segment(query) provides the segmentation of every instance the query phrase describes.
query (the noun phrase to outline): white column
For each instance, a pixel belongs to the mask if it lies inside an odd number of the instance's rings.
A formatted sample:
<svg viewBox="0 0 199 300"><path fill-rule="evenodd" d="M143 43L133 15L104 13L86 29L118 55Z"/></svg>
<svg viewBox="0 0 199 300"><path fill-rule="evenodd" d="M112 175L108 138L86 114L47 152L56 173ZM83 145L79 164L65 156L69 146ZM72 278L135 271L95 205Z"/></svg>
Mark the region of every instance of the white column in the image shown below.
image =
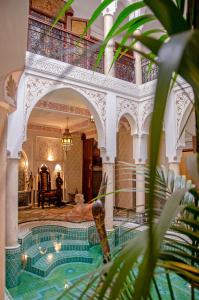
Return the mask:
<svg viewBox="0 0 199 300"><path fill-rule="evenodd" d="M7 160L6 153L7 153L6 149L7 131L7 110L0 108L0 205L1 203L0 210L0 229L1 227L0 234L0 264L1 268L0 277L0 299L4 299L5 281L5 219L6 211L5 207L6 201L6 174Z"/></svg>
<svg viewBox="0 0 199 300"><path fill-rule="evenodd" d="M106 196L105 205L105 222L106 230L112 230L113 228L113 212L115 200L115 194L113 193L115 189L115 167L114 163L105 162L104 164L103 162L103 175L105 172L108 177L108 180L106 194L110 193L110 194Z"/></svg>
<svg viewBox="0 0 199 300"><path fill-rule="evenodd" d="M8 158L7 163L7 167L6 186L7 190L6 197L6 247L9 248L17 247L18 245L18 167L19 159L17 158Z"/></svg>
<svg viewBox="0 0 199 300"><path fill-rule="evenodd" d="M144 169L144 165L140 164L137 164L136 167L136 212L139 213L144 212L145 208L145 184Z"/></svg>
<svg viewBox="0 0 199 300"><path fill-rule="evenodd" d="M145 187L144 166L145 166L147 159L147 142L148 136L147 134L139 135L137 134L133 136L133 156L136 166L136 212L140 213L145 211Z"/></svg>
<svg viewBox="0 0 199 300"><path fill-rule="evenodd" d="M104 71L105 75L114 76L114 66L110 69L114 56L114 39L110 39L108 43L105 50L104 55ZM117 8L117 0L114 0L108 7L107 6L103 12L104 20L104 38L106 37L109 31L113 25L114 19L113 17L115 12Z"/></svg>
<svg viewBox="0 0 199 300"><path fill-rule="evenodd" d="M168 160L169 168L174 171L177 176L180 172L179 168L179 164L181 157L182 151L184 144L184 134L178 142L177 122L176 103L176 97L174 92L172 92L169 97L166 109L165 118L165 140L166 152L166 156Z"/></svg>
<svg viewBox="0 0 199 300"><path fill-rule="evenodd" d="M135 67L135 83L138 85L142 84L142 69L141 60L141 56L138 52L134 51ZM139 9L129 15L129 20L131 20L135 18L140 16L141 14L141 10ZM141 46L140 42L136 42L135 46L133 47L139 51L141 50ZM134 35L140 35L141 33L141 29L137 29L134 33ZM128 0L128 3L131 4L134 2L138 2L136 1Z"/></svg>
<svg viewBox="0 0 199 300"><path fill-rule="evenodd" d="M113 193L115 190L115 168L116 146L116 138L117 124L116 126L117 120L117 101L116 96L113 92L108 92L106 99L106 125L105 129L106 137L106 149L101 149L101 153L103 165L103 173L107 172L106 173L108 177L107 193L111 192L112 193L106 197L105 206L105 224L107 230L113 230L113 213L115 202L115 194Z"/></svg>

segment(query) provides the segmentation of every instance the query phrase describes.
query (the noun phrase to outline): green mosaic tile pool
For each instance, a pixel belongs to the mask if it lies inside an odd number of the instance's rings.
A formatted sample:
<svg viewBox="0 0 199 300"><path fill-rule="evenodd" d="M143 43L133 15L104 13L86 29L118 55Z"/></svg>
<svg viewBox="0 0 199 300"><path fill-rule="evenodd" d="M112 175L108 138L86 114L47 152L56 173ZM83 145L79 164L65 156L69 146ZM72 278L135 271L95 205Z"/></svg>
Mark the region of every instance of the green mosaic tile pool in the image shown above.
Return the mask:
<svg viewBox="0 0 199 300"><path fill-rule="evenodd" d="M14 299L15 300L54 300L64 291L64 287L66 283L70 283L74 282L81 276L97 269L97 263L90 264L78 263L70 263L58 267L45 279L39 277L25 272L21 273L21 282L19 286L15 288L10 289L9 291ZM170 274L171 279L174 293L176 300L187 300L191 299L190 292L190 288L189 284L179 277L174 274ZM159 271L156 277L161 295L163 300L171 300L166 279L165 273ZM158 297L153 284L152 283L151 291L151 295L153 300L157 300ZM67 296L63 296L63 300L68 300ZM198 299L199 294L197 293L195 299ZM78 291L76 291L77 298L73 300L78 299Z"/></svg>
<svg viewBox="0 0 199 300"><path fill-rule="evenodd" d="M23 251L27 250L29 257L28 263L30 267L35 267L35 274L22 271L20 277L20 283L17 287L8 289L15 300L55 300L63 292L66 282L73 282L81 276L97 269L102 262L102 255L100 247L97 245L98 241L98 236L94 226L86 229L69 229L57 226L45 226L41 227L33 228L32 232L21 241ZM183 280L174 274L170 274L176 300L186 300L191 299L190 292L190 286ZM121 246L136 234L136 231L131 231L124 227L116 228L114 235L111 231L108 238L111 246ZM165 274L158 268L157 280L162 298L164 300L171 300ZM66 250L58 253L54 252L53 243L56 239L61 240L63 247L61 250ZM38 245L47 247L47 251L46 255L42 255L38 254ZM151 290L152 299L156 300L158 297L153 284ZM48 253L53 254L53 260L48 265L47 257ZM78 299L79 291L75 290L76 299ZM68 300L67 296L62 299ZM48 276L43 278L40 276ZM197 295L199 300L199 293Z"/></svg>
<svg viewBox="0 0 199 300"><path fill-rule="evenodd" d="M14 300L55 300L60 293L64 291L64 286L66 283L66 281L69 282L73 281L78 278L82 275L94 270L97 268L95 262L94 264L78 263L69 263L65 265L62 265L57 268L45 279L39 277L30 273L22 272L21 277L21 282L19 286L15 288L9 290Z"/></svg>

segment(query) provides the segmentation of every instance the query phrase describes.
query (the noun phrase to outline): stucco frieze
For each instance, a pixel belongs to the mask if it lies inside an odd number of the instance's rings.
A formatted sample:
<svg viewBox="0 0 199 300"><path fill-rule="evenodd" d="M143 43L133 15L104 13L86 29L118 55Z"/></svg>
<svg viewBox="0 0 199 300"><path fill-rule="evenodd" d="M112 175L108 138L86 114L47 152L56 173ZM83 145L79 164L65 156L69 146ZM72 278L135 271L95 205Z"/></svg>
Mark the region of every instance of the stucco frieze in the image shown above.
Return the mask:
<svg viewBox="0 0 199 300"><path fill-rule="evenodd" d="M177 128L178 136L180 133L180 127L183 117L185 117L185 114L188 107L191 103L193 103L194 96L193 91L191 87L187 87L187 88L183 90L179 90L176 94L175 100L176 108L176 116L177 114L176 120L177 124Z"/></svg>
<svg viewBox="0 0 199 300"><path fill-rule="evenodd" d="M32 110L38 101L45 95L54 90L62 88L71 88L77 91L83 95L95 108L99 116L103 121L104 127L106 120L106 94L98 91L93 90L76 85L61 82L51 79L45 78L32 75L27 75L25 82L25 93L24 116L24 139L26 132L26 128L29 116Z"/></svg>
<svg viewBox="0 0 199 300"><path fill-rule="evenodd" d="M142 102L140 106L140 127L141 131L147 130L146 129L145 127L144 129L145 122L148 116L152 113L153 109L154 103L153 99L148 99L150 100L144 101Z"/></svg>
<svg viewBox="0 0 199 300"><path fill-rule="evenodd" d="M138 123L138 103L130 99L123 98L121 97L117 97L117 121L118 123L120 119L123 115L128 114L132 116L136 123Z"/></svg>
<svg viewBox="0 0 199 300"><path fill-rule="evenodd" d="M26 69L48 74L55 77L56 80L62 80L64 79L73 80L77 82L86 84L97 88L104 91L104 92L111 91L123 94L132 96L138 99L139 95L139 90L135 84L128 82L109 76L88 70L65 63L52 59L28 52L27 51L26 58Z"/></svg>

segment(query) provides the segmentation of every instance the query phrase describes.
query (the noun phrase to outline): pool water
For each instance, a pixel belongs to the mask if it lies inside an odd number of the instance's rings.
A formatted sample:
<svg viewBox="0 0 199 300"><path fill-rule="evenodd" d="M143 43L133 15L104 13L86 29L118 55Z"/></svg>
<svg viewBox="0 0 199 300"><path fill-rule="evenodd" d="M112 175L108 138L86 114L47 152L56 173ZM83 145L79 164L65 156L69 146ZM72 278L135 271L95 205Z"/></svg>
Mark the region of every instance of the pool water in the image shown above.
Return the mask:
<svg viewBox="0 0 199 300"><path fill-rule="evenodd" d="M58 232L58 227L46 227L36 228L21 242L23 253L28 253L29 257L32 261L28 260L25 268L31 272L23 270L20 275L20 284L16 287L8 289L14 300L55 300L72 284L82 276L87 279L84 275L97 270L103 261L101 249L95 236L94 230L90 232L81 230L68 230L61 228L59 230L62 234L61 239L63 248L61 252L56 253L52 245L56 237L53 235ZM191 299L191 293L190 285L185 281L175 274L171 272L170 277L175 297L176 300L186 300ZM165 272L160 269L156 269L156 281L158 285L159 291L163 300L171 300ZM129 231L128 235L118 235L117 240L113 249L118 245L133 237L134 233ZM74 298L70 298L66 295L61 298L64 300L72 299L77 300L79 293L78 288L74 288ZM159 299L153 283L152 282L151 291L152 300ZM38 252L38 245L46 246L47 251L44 255ZM54 257L54 262L46 260L49 255ZM199 294L197 291L197 297L199 300ZM51 269L48 268L53 264ZM83 298L88 300L88 297Z"/></svg>
<svg viewBox="0 0 199 300"><path fill-rule="evenodd" d="M46 279L42 278L36 275L26 272L22 272L21 277L21 283L18 287L10 289L9 291L12 296L15 300L55 300L63 292L65 287L76 279L85 274L96 269L96 264L78 263L69 263L60 266L54 269Z"/></svg>
<svg viewBox="0 0 199 300"><path fill-rule="evenodd" d="M102 264L102 254L101 249L99 245L90 248L89 251L90 256L93 258L92 263L75 262L63 264L54 268L47 277L44 278L26 271L22 271L20 277L20 283L17 287L8 289L14 300L53 300L57 299L60 294L64 291L66 287L74 282L85 274L97 270L98 266ZM67 299L65 296L63 299Z"/></svg>
<svg viewBox="0 0 199 300"><path fill-rule="evenodd" d="M23 271L21 274L21 283L16 287L9 290L14 300L53 300L57 299L59 295L61 295L67 286L73 283L77 280L83 275L93 271L97 270L98 266L97 259L92 264L86 263L69 263L56 267L46 278L42 278L36 275ZM185 281L173 273L170 276L172 283L172 285L176 300L186 300L191 299L190 289L190 285ZM163 300L171 300L165 273L160 270L156 277L157 284ZM154 286L152 283L151 294L153 300L159 299ZM64 300L70 299L66 295L61 298ZM74 291L77 296L76 299L78 299L79 291ZM95 251L99 253L97 248Z"/></svg>

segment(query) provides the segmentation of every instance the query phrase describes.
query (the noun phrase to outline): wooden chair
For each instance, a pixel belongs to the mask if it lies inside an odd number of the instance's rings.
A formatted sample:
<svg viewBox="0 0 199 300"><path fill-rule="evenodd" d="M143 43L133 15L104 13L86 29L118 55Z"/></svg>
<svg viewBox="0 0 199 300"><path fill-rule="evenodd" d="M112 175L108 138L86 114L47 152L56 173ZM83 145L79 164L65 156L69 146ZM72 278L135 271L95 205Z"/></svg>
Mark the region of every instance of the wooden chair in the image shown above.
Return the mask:
<svg viewBox="0 0 199 300"><path fill-rule="evenodd" d="M55 190L51 190L51 182L50 171L49 173L48 168L46 165L42 165L39 173L38 192L38 206L39 208L41 204L42 205L42 209L44 209L44 202L47 201L49 206L54 200L54 202L57 201L57 191Z"/></svg>

